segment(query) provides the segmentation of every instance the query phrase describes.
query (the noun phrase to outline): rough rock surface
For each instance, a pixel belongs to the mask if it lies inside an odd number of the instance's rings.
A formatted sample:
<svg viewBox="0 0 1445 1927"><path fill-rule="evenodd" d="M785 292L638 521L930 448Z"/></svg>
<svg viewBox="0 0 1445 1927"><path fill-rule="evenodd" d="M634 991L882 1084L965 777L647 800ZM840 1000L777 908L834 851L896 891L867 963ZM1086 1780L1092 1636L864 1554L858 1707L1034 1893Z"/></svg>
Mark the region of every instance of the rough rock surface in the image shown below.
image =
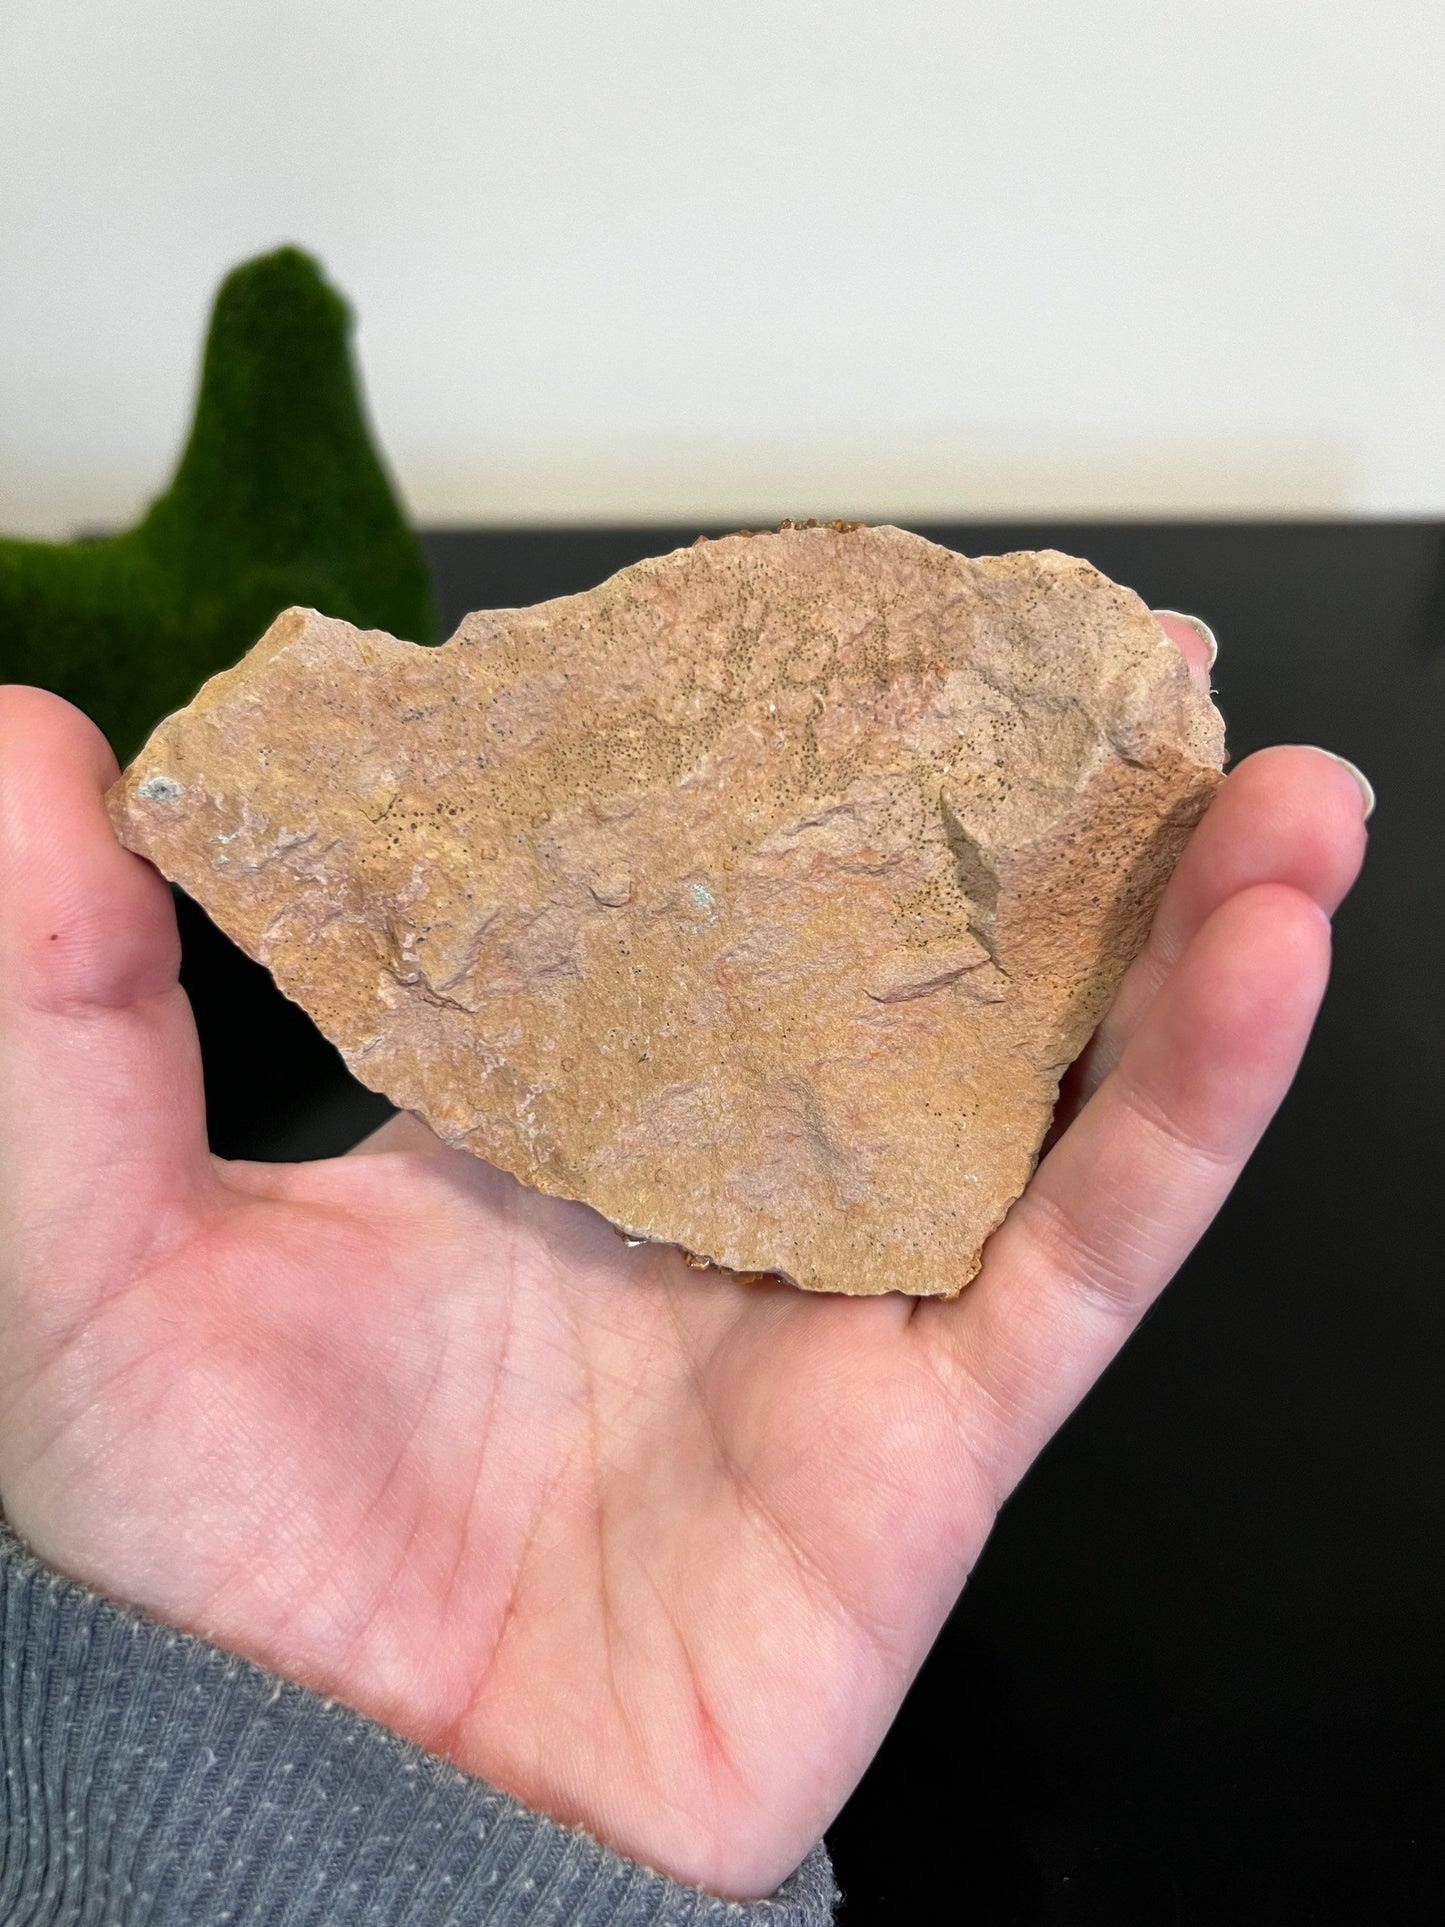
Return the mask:
<svg viewBox="0 0 1445 1927"><path fill-rule="evenodd" d="M727 537L634 565L586 594L468 617L448 644L429 650L296 608L156 732L107 797L120 838L184 887L314 1018L364 1082L425 1119L437 1134L548 1192L590 1203L622 1229L740 1271L775 1271L807 1289L953 1296L978 1271L980 1247L1028 1180L1058 1087L1143 938L1163 883L1220 779L1223 722L1139 599L1079 560L1049 551L971 560L897 529L786 525L777 534Z"/></svg>

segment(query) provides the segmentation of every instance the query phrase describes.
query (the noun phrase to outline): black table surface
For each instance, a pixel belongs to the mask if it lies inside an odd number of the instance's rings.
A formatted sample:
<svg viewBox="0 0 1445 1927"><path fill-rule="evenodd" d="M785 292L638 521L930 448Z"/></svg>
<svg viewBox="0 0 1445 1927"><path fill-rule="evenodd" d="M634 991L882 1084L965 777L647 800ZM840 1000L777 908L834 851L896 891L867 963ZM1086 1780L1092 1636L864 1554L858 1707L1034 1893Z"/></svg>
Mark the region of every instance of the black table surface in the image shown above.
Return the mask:
<svg viewBox="0 0 1445 1927"><path fill-rule="evenodd" d="M1271 741L1318 742L1360 763L1380 794L1365 877L1336 920L1336 966L1324 1011L1294 1090L1220 1217L1141 1331L1015 1494L875 1762L829 1834L848 1927L894 1921L1212 1927L1219 1923L1434 1923L1445 1916L1445 1404L1437 1098L1445 1068L1445 533L1436 523L987 524L919 528L972 555L1047 545L1085 556L1153 604L1202 614L1221 639L1215 680L1235 759ZM338 1153L388 1115L295 1009L181 897L185 981L202 1035L212 1147L224 1155L287 1159ZM446 626L474 607L520 605L590 586L624 564L692 540L689 528L438 532L425 538Z"/></svg>

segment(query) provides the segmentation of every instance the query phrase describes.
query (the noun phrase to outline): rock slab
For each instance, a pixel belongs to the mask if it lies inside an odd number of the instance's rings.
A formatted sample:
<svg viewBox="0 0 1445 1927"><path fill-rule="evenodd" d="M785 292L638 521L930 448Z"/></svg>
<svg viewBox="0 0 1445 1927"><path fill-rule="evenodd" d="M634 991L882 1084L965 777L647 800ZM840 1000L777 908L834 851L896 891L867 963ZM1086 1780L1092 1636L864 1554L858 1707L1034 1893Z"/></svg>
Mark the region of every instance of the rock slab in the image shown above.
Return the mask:
<svg viewBox="0 0 1445 1927"><path fill-rule="evenodd" d="M740 1272L774 1272L806 1290L955 1296L979 1269L981 1247L1030 1177L1059 1086L1141 943L1170 870L1221 778L1224 724L1142 602L1083 561L1047 550L972 560L893 527L785 524L779 532L709 541L631 566L593 590L524 609L471 614L446 645L427 649L297 608L158 728L106 798L119 837L179 884L310 1014L363 1082L422 1117L439 1136L546 1192L591 1204L623 1231Z"/></svg>

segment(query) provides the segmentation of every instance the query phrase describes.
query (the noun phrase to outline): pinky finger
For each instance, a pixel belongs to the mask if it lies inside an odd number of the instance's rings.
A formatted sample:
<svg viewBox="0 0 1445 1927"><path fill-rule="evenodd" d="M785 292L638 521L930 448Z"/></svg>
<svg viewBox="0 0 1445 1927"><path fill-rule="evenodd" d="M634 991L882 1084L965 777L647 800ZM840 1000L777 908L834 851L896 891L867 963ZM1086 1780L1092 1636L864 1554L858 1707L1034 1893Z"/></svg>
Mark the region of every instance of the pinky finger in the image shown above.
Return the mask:
<svg viewBox="0 0 1445 1927"><path fill-rule="evenodd" d="M1229 899L1206 920L1129 1041L1117 1066L1047 1157L989 1245L980 1277L956 1303L922 1306L914 1327L963 1390L960 1407L974 1415L968 1449L985 1464L998 1501L1010 1491L1037 1452L1087 1392L1217 1213L1292 1081L1325 989L1329 964L1329 925L1318 903L1285 884L1260 884Z"/></svg>

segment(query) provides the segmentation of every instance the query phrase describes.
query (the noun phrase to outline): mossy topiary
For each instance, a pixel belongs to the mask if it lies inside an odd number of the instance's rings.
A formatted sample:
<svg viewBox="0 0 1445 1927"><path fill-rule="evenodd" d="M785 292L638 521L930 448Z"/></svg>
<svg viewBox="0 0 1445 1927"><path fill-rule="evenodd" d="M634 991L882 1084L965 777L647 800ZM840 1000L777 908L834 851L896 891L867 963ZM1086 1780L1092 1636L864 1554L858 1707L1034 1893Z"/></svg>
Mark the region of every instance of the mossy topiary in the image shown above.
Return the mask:
<svg viewBox="0 0 1445 1927"><path fill-rule="evenodd" d="M0 540L0 680L35 682L67 697L95 718L124 762L161 717L187 701L204 679L237 659L286 605L301 604L422 643L437 640L428 571L368 433L349 348L350 311L307 254L286 248L238 266L220 286L211 318L193 427L173 482L136 528L110 539L59 544Z"/></svg>

